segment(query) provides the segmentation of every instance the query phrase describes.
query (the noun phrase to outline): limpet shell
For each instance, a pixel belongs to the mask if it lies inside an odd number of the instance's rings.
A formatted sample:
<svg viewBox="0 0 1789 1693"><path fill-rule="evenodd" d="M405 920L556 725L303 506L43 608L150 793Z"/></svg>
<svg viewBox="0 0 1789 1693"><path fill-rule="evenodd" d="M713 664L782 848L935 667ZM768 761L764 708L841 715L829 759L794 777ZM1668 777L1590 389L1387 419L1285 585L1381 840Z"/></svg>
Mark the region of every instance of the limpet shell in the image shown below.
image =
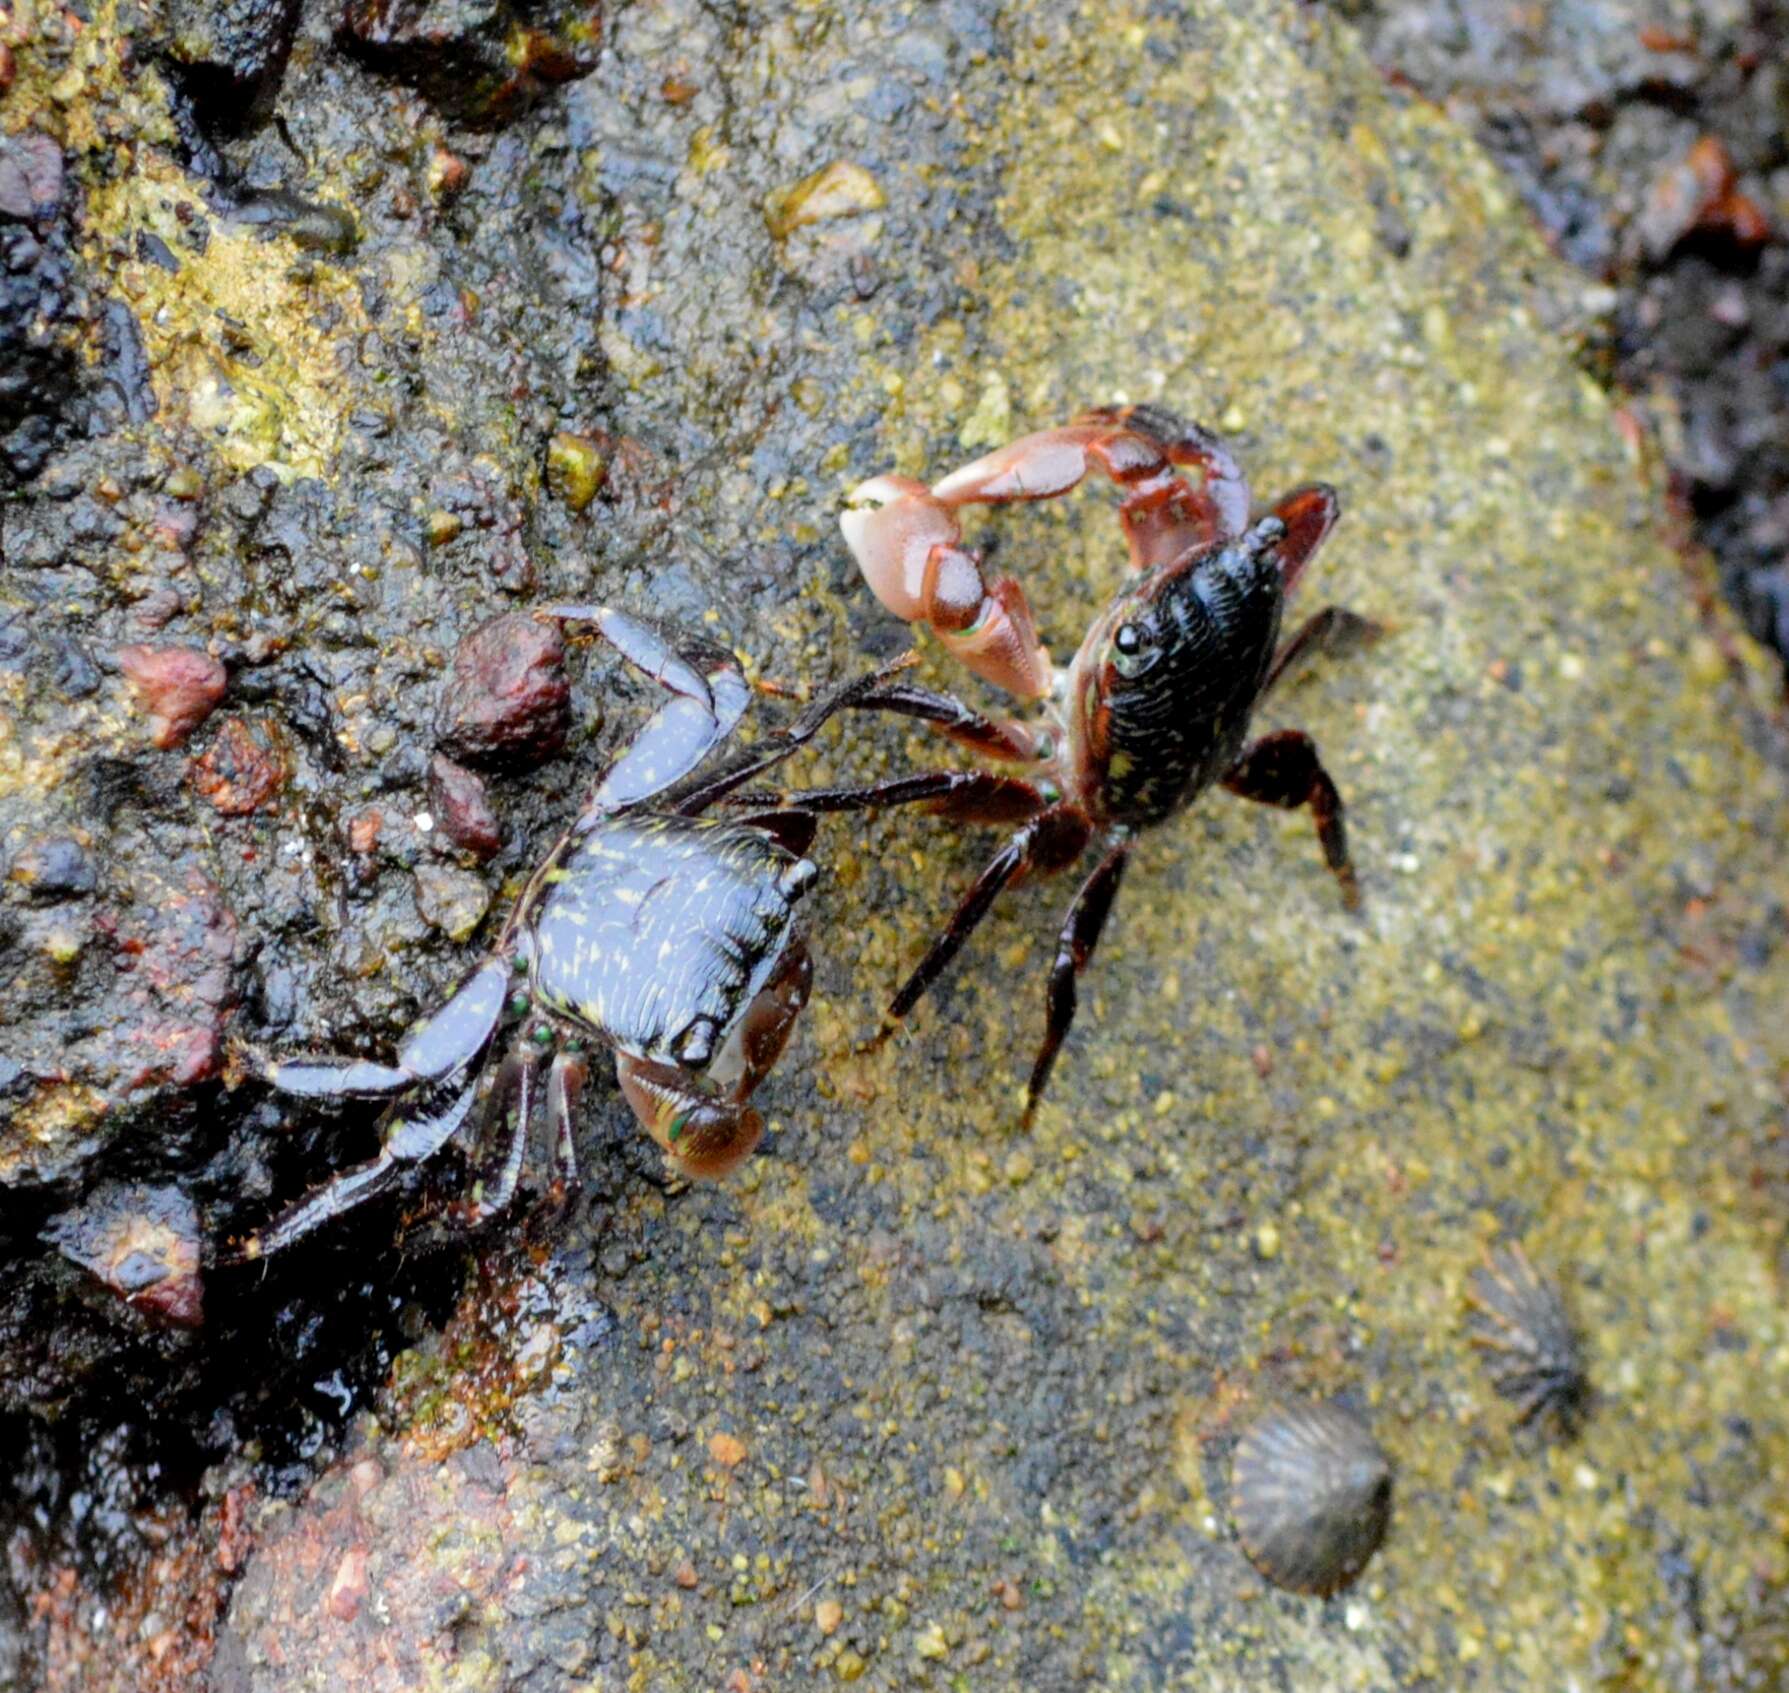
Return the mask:
<svg viewBox="0 0 1789 1693"><path fill-rule="evenodd" d="M1333 1403L1308 1403L1277 1408L1243 1433L1232 1467L1232 1510L1242 1548L1262 1575L1290 1591L1327 1597L1353 1582L1384 1538L1390 1514L1393 1476L1391 1464L1363 1421Z"/></svg>
<svg viewBox="0 0 1789 1693"><path fill-rule="evenodd" d="M1533 1424L1566 1438L1575 1434L1589 1407L1590 1385L1579 1336L1556 1284L1536 1270L1519 1243L1510 1242L1488 1253L1485 1264L1471 1274L1466 1299L1474 1314L1467 1335L1472 1344L1481 1349L1494 1390L1518 1408L1517 1427Z"/></svg>

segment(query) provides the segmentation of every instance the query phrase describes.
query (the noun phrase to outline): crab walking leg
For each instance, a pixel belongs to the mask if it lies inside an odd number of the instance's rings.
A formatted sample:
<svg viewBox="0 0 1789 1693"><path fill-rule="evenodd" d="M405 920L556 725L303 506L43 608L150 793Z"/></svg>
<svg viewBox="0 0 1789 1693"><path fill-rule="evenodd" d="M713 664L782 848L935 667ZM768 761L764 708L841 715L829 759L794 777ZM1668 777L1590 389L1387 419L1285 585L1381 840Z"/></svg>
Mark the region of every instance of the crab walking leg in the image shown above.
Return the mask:
<svg viewBox="0 0 1789 1693"><path fill-rule="evenodd" d="M265 1227L246 1238L238 1250L222 1255L225 1262L242 1262L262 1259L298 1241L316 1229L382 1194L396 1183L408 1167L428 1159L459 1132L481 1091L480 1079L475 1075L456 1093L443 1110L432 1116L410 1117L398 1115L396 1106L392 1107L382 1128L382 1148L376 1158L337 1174L276 1215Z"/></svg>
<svg viewBox="0 0 1789 1693"><path fill-rule="evenodd" d="M628 663L673 694L635 734L587 799L582 816L587 825L628 805L650 798L690 774L739 722L750 702L750 687L731 652L689 634L674 641L648 623L605 605L557 605L536 610L537 619L591 623Z"/></svg>
<svg viewBox="0 0 1789 1693"><path fill-rule="evenodd" d="M750 794L741 798L815 814L836 813L917 804L951 820L995 824L1024 822L1047 810L1051 802L1031 781L984 771L934 771L893 778L865 786Z"/></svg>
<svg viewBox="0 0 1789 1693"><path fill-rule="evenodd" d="M487 1184L482 1175L471 1197L465 1203L461 1216L468 1226L477 1227L505 1211L515 1196L525 1162L536 1098L539 1061L526 1045L528 1038L525 1034L504 1058L484 1110L479 1139L481 1145L488 1144L494 1129L502 1130L502 1154L492 1181Z"/></svg>
<svg viewBox="0 0 1789 1693"><path fill-rule="evenodd" d="M556 1055L548 1074L546 1096L546 1116L552 1139L552 1154L556 1178L568 1193L577 1187L580 1179L574 1139L573 1124L577 1103L588 1075L588 1064L580 1054L562 1051Z"/></svg>
<svg viewBox="0 0 1789 1693"><path fill-rule="evenodd" d="M1222 780L1223 787L1245 798L1286 810L1309 805L1326 860L1341 885L1344 904L1351 909L1358 907L1360 895L1347 848L1343 804L1333 781L1322 766L1313 740L1301 730L1284 730L1265 736L1250 745Z"/></svg>
<svg viewBox="0 0 1789 1693"><path fill-rule="evenodd" d="M700 785L678 797L672 808L681 815L696 815L744 784L789 758L810 740L840 709L881 709L866 703L877 698L890 679L918 662L918 654L910 650L892 661L847 683L808 705L791 723L766 735L762 741L733 755L703 779Z"/></svg>
<svg viewBox="0 0 1789 1693"><path fill-rule="evenodd" d="M1077 978L1091 958L1116 897L1128 858L1128 843L1121 843L1110 851L1082 885L1063 925L1050 978L1046 1034L1034 1061L1021 1125L1028 1131L1061 1046L1073 1022L1077 1004Z"/></svg>
<svg viewBox="0 0 1789 1693"><path fill-rule="evenodd" d="M1282 644L1262 685L1261 698L1265 696L1308 658L1317 654L1346 652L1372 644L1386 633L1385 625L1338 605L1329 605L1312 615Z"/></svg>
<svg viewBox="0 0 1789 1693"><path fill-rule="evenodd" d="M1012 836L989 861L923 959L893 998L876 1037L868 1044L873 1048L883 1043L920 1000L989 911L1003 888L1037 869L1049 874L1067 867L1085 847L1091 833L1086 820L1060 806L1040 814Z"/></svg>
<svg viewBox="0 0 1789 1693"><path fill-rule="evenodd" d="M949 695L912 685L900 684L880 689L853 704L859 710L888 712L922 720L961 744L990 757L1008 762L1025 763L1041 762L1052 754L1051 735L1041 727L1012 719L991 717L976 711Z"/></svg>
<svg viewBox="0 0 1789 1693"><path fill-rule="evenodd" d="M442 1007L416 1026L400 1044L395 1064L386 1065L367 1060L326 1056L274 1058L249 1047L241 1049L255 1072L281 1092L303 1097L388 1097L424 1082L441 1080L470 1063L488 1043L504 1008L511 968L501 956L483 960L462 981Z"/></svg>

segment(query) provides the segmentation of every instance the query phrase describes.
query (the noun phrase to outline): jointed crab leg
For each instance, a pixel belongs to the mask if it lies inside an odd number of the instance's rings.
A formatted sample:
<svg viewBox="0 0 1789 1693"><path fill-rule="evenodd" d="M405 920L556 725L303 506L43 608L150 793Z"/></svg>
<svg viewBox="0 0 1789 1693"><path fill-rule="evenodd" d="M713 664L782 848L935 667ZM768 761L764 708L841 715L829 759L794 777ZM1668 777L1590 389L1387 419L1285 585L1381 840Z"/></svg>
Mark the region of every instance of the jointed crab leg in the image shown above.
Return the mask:
<svg viewBox="0 0 1789 1693"><path fill-rule="evenodd" d="M481 1181L461 1211L466 1224L476 1227L507 1208L519 1184L534 1115L539 1064L524 1035L503 1059L486 1105L479 1141L488 1141L492 1126L503 1125L502 1151L494 1180L488 1183Z"/></svg>
<svg viewBox="0 0 1789 1693"><path fill-rule="evenodd" d="M981 714L949 695L913 685L899 684L880 689L855 704L861 709L882 711L924 720L949 737L987 756L1009 762L1038 762L1051 755L1051 737L1041 726Z"/></svg>
<svg viewBox="0 0 1789 1693"><path fill-rule="evenodd" d="M1072 864L1086 846L1090 832L1085 819L1064 807L1054 807L1033 818L1011 836L984 868L922 960L892 999L874 1044L880 1044L910 1012L984 918L1003 889L1036 869L1051 874Z"/></svg>
<svg viewBox="0 0 1789 1693"><path fill-rule="evenodd" d="M1310 806L1326 861L1340 883L1344 904L1352 910L1359 905L1359 890L1347 848L1343 806L1334 782L1322 766L1312 737L1299 730L1282 730L1263 737L1251 744L1222 780L1222 786L1239 796L1283 809Z"/></svg>
<svg viewBox="0 0 1789 1693"><path fill-rule="evenodd" d="M1032 782L991 772L950 770L915 773L864 786L791 791L743 796L752 802L791 807L803 812L834 813L917 804L951 820L990 824L1023 822L1046 810L1052 801Z"/></svg>
<svg viewBox="0 0 1789 1693"><path fill-rule="evenodd" d="M281 1092L304 1097L390 1097L420 1083L441 1080L467 1065L486 1047L502 1013L509 988L510 968L502 958L491 957L480 963L463 980L443 1006L412 1029L400 1046L395 1065L384 1065L369 1060L331 1057L270 1058L250 1047L242 1049L252 1068Z"/></svg>
<svg viewBox="0 0 1789 1693"><path fill-rule="evenodd" d="M544 1102L538 1094L538 1058L520 1041L505 1060L487 1110L487 1133L491 1119L502 1119L504 1134L495 1180L482 1188L462 1210L467 1226L478 1226L505 1211L514 1199L528 1155L528 1147L542 1104L550 1136L556 1180L567 1193L576 1188L579 1179L571 1119L589 1067L581 1054L563 1050L556 1054L547 1072ZM506 1109L509 1092L515 1095L514 1108Z"/></svg>
<svg viewBox="0 0 1789 1693"><path fill-rule="evenodd" d="M579 1179L573 1127L573 1120L579 1098L588 1075L588 1063L581 1053L561 1051L555 1058L548 1072L546 1106L548 1125L553 1141L553 1160L557 1179L568 1189L575 1187Z"/></svg>
<svg viewBox="0 0 1789 1693"><path fill-rule="evenodd" d="M666 688L672 695L638 730L588 798L580 820L586 828L624 808L652 797L684 778L735 728L750 702L750 689L733 654L716 645L687 634L674 643L651 625L611 607L599 605L558 605L537 610L536 617L558 621L593 623L624 660Z"/></svg>
<svg viewBox="0 0 1789 1693"><path fill-rule="evenodd" d="M1129 842L1122 842L1110 850L1080 888L1065 920L1050 978L1046 1034L1035 1059L1028 1086L1022 1126L1029 1128L1060 1048L1073 1021L1077 1004L1077 979L1094 952L1111 909L1128 859Z"/></svg>
<svg viewBox="0 0 1789 1693"><path fill-rule="evenodd" d="M1209 430L1151 406L1095 407L1063 426L1021 437L934 483L931 494L947 505L1046 499L1067 493L1093 471L1102 471L1125 491L1120 511L1135 570L1144 571L1172 562L1194 548L1239 535L1249 519L1248 482L1227 447ZM1195 467L1204 474L1197 488L1179 474L1179 467Z"/></svg>
<svg viewBox="0 0 1789 1693"><path fill-rule="evenodd" d="M375 1158L333 1176L278 1214L264 1227L245 1239L237 1250L220 1255L225 1262L263 1259L308 1235L312 1230L364 1204L392 1187L409 1167L426 1160L448 1142L464 1125L478 1096L485 1091L476 1075L466 1081L440 1113L415 1117L399 1116L396 1104L389 1108L382 1126L382 1148Z"/></svg>
<svg viewBox="0 0 1789 1693"><path fill-rule="evenodd" d="M700 785L679 794L668 808L682 815L695 815L795 754L841 709L883 709L878 701L891 678L917 663L917 653L910 651L810 703L791 723L766 735L761 741L732 755L701 780Z"/></svg>
<svg viewBox="0 0 1789 1693"><path fill-rule="evenodd" d="M1339 652L1370 644L1384 634L1385 626L1339 605L1329 605L1312 615L1279 647L1262 687L1263 698L1307 657L1319 652Z"/></svg>

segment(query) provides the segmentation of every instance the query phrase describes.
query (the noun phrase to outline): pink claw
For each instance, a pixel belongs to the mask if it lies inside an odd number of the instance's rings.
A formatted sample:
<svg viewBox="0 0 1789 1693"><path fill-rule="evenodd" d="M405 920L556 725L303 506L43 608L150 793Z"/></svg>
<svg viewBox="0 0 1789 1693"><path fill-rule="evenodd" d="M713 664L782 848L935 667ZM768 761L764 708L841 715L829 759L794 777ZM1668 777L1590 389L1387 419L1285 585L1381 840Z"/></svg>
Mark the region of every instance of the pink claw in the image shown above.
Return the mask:
<svg viewBox="0 0 1789 1693"><path fill-rule="evenodd" d="M1050 690L1052 672L1048 655L1037 639L1034 622L1022 591L1010 577L987 584L978 555L960 546L960 529L954 514L936 493L914 479L886 474L863 483L851 493L840 527L870 588L890 611L907 622L927 622L945 647L986 680L1023 698L1043 698Z"/></svg>
<svg viewBox="0 0 1789 1693"><path fill-rule="evenodd" d="M840 527L868 585L886 608L906 622L925 618L923 595L928 558L935 545L956 545L961 535L955 518L917 479L884 474L860 484L848 497L849 508L840 518Z"/></svg>

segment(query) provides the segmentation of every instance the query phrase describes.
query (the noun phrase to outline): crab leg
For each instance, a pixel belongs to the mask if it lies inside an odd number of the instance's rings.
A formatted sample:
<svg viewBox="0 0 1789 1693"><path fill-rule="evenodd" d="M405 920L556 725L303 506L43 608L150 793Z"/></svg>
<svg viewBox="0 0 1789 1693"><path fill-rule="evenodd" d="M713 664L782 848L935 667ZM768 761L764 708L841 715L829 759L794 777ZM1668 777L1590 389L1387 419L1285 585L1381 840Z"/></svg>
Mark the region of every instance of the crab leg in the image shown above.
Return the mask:
<svg viewBox="0 0 1789 1693"><path fill-rule="evenodd" d="M1061 1046L1071 1026L1077 1006L1077 978L1091 958L1113 904L1128 858L1128 842L1114 847L1088 877L1077 894L1063 926L1050 979L1046 1033L1030 1075L1022 1124L1028 1130Z"/></svg>
<svg viewBox="0 0 1789 1693"><path fill-rule="evenodd" d="M401 1044L393 1066L360 1059L327 1056L272 1058L249 1046L241 1049L256 1073L282 1092L305 1097L388 1097L424 1082L440 1080L469 1064L488 1044L504 1008L511 968L503 957L489 957L464 977L448 1001L409 1033Z"/></svg>
<svg viewBox="0 0 1789 1693"><path fill-rule="evenodd" d="M750 780L790 757L805 744L842 708L881 709L873 703L890 679L917 662L917 654L909 650L892 661L845 684L807 706L790 724L765 736L758 744L740 750L703 778L700 785L676 797L670 808L682 815L696 815Z"/></svg>
<svg viewBox="0 0 1789 1693"><path fill-rule="evenodd" d="M1282 644L1262 685L1260 697L1264 697L1307 657L1320 652L1345 651L1372 643L1385 633L1385 625L1337 605L1329 605L1311 616Z"/></svg>
<svg viewBox="0 0 1789 1693"><path fill-rule="evenodd" d="M1084 848L1091 832L1085 819L1066 808L1054 808L1034 818L1010 838L984 868L926 954L892 1000L872 1046L880 1045L910 1012L985 917L1004 888L1037 868L1049 873L1068 867Z"/></svg>
<svg viewBox="0 0 1789 1693"><path fill-rule="evenodd" d="M588 1074L588 1066L582 1055L561 1051L555 1058L547 1075L546 1114L553 1141L553 1160L557 1179L568 1193L578 1185L579 1175L573 1130L573 1119L578 1099Z"/></svg>
<svg viewBox="0 0 1789 1693"><path fill-rule="evenodd" d="M317 1187L277 1215L264 1227L245 1239L237 1250L223 1255L226 1262L257 1261L291 1245L318 1228L382 1194L395 1184L408 1167L428 1159L461 1129L480 1091L480 1077L472 1077L438 1114L413 1118L397 1115L394 1105L383 1128L381 1149L376 1158L342 1172Z"/></svg>
<svg viewBox="0 0 1789 1693"><path fill-rule="evenodd" d="M1017 823L1037 816L1052 803L1033 782L985 771L933 771L892 778L866 786L792 791L742 796L747 801L821 814L923 804L937 814L953 820L978 823Z"/></svg>
<svg viewBox="0 0 1789 1693"><path fill-rule="evenodd" d="M1065 426L1024 436L956 471L933 486L932 494L947 505L1045 499L1066 493L1096 469L1125 491L1119 515L1130 545L1134 569L1145 571L1176 560L1195 548L1240 535L1248 520L1250 498L1247 481L1229 450L1212 432L1157 406L1094 407ZM1196 488L1178 473L1181 466L1199 469L1203 483Z"/></svg>
<svg viewBox="0 0 1789 1693"><path fill-rule="evenodd" d="M479 1138L482 1145L492 1128L501 1126L504 1134L502 1155L493 1181L487 1184L481 1179L472 1197L464 1203L462 1214L466 1226L477 1227L503 1212L510 1205L520 1181L535 1110L538 1063L523 1037L504 1059L487 1102ZM515 1102L512 1110L508 1103L513 1092Z"/></svg>
<svg viewBox="0 0 1789 1693"><path fill-rule="evenodd" d="M683 634L676 643L650 624L606 605L559 605L537 609L538 619L591 623L624 660L673 694L633 736L586 802L579 821L586 829L598 819L654 796L689 774L735 728L750 702L750 689L733 655L717 645Z"/></svg>
<svg viewBox="0 0 1789 1693"><path fill-rule="evenodd" d="M1344 903L1350 910L1359 906L1359 890L1347 848L1343 806L1335 784L1321 764L1314 741L1301 730L1284 730L1265 736L1250 745L1222 780L1223 787L1245 798L1283 809L1310 806L1326 861L1340 884Z"/></svg>
<svg viewBox="0 0 1789 1693"><path fill-rule="evenodd" d="M900 684L882 689L855 703L858 708L908 716L926 721L951 738L987 756L1010 762L1037 763L1049 757L1052 747L1047 730L1012 719L990 717L976 711L951 696L916 686Z"/></svg>

